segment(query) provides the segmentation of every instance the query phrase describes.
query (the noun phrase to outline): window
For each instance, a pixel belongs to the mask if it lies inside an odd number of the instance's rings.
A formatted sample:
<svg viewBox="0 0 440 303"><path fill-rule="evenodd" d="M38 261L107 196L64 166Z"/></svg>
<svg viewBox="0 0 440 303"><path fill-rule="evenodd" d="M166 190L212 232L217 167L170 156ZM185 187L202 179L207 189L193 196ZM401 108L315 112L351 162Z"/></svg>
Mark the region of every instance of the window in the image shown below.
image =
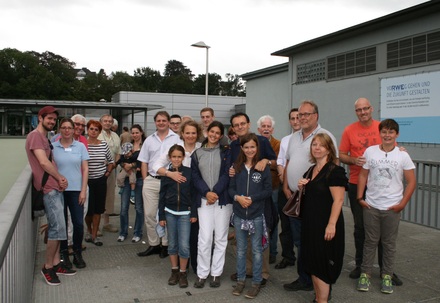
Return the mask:
<svg viewBox="0 0 440 303"><path fill-rule="evenodd" d="M297 84L304 83L314 82L318 81L325 80L325 60L320 60L312 62L303 64L297 66Z"/></svg>
<svg viewBox="0 0 440 303"><path fill-rule="evenodd" d="M347 76L353 76L353 75L376 71L376 47L372 47L363 49L336 55L331 57L327 57L327 66L328 70L327 75L327 79L337 78L341 78Z"/></svg>

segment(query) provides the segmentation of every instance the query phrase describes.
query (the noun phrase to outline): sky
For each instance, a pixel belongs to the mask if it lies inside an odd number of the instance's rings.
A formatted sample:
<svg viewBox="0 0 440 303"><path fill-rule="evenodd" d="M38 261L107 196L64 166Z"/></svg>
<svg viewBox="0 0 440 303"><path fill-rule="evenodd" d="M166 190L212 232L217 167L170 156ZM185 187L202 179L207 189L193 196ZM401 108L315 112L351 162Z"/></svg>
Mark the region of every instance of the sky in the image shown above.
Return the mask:
<svg viewBox="0 0 440 303"><path fill-rule="evenodd" d="M216 73L224 77L226 73L242 74L289 61L286 57L270 56L273 52L361 23L422 3L427 0L152 0L0 0L0 49L14 48L20 51L52 52L75 62L78 69L84 67L97 72L102 68L108 74L121 70L132 75L135 68L150 67L163 73L166 63L170 60L179 60L196 75L206 73L206 49L191 47L191 44L202 41L209 45L209 73Z"/></svg>

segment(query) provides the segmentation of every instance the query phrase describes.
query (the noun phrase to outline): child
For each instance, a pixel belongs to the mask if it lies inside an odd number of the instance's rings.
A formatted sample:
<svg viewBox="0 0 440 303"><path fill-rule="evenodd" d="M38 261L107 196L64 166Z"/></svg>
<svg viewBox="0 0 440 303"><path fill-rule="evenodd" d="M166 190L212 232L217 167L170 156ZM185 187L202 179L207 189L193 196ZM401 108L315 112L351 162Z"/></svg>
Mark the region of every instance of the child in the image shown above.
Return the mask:
<svg viewBox="0 0 440 303"><path fill-rule="evenodd" d="M383 251L381 276L382 282L381 292L388 294L393 292L391 277L393 273L394 258L400 217L400 213L405 207L415 189L416 184L415 167L408 153L399 149L395 144L399 134L399 125L394 119L385 119L378 125L382 144L368 147L363 155L366 160L359 175L357 191L357 199L363 208L363 213L365 233L365 238L363 254L363 262L361 268L361 275L358 281L357 291L368 291L375 253L379 240L382 242ZM406 179L406 188L404 189L403 179ZM367 189L364 197L365 187Z"/></svg>
<svg viewBox="0 0 440 303"><path fill-rule="evenodd" d="M262 172L255 170L255 166L258 161L259 149L259 141L255 134L251 133L244 136L240 139L241 150L236 162L234 165L236 172L235 176L231 178L229 188L229 196L234 199L233 208L233 213L231 221L235 228L236 239L237 243L237 284L232 295L240 296L245 286L246 270L246 254L249 235L252 248L252 288L246 293L245 297L253 299L259 294L262 278L263 241L267 244L268 236L268 232L266 228L264 214L264 207L267 199L271 199L272 189L272 185L270 169L268 165Z"/></svg>
<svg viewBox="0 0 440 303"><path fill-rule="evenodd" d="M121 147L122 155L116 163L116 166L125 163L132 163L132 168L128 172L122 168L116 177L117 185L120 189L119 194L122 194L125 180L128 176L131 189L130 200L134 200L135 196L136 178L136 173L137 167L136 161L133 161L132 157L133 144L128 142L125 143L123 143Z"/></svg>
<svg viewBox="0 0 440 303"><path fill-rule="evenodd" d="M168 251L172 268L172 272L168 282L169 285L176 285L178 282L180 288L186 288L188 285L186 270L190 253L190 237L191 223L197 222L197 217L196 213L197 209L195 203L193 203L191 195L192 182L191 177L191 169L182 165L182 162L185 157L185 151L182 146L175 144L169 150L168 155L171 163L169 170L178 171L186 178L185 182L179 183L168 177L162 177L159 198L159 206L158 210L159 216L159 223L162 227L166 226L168 234ZM178 266L180 263L180 272Z"/></svg>

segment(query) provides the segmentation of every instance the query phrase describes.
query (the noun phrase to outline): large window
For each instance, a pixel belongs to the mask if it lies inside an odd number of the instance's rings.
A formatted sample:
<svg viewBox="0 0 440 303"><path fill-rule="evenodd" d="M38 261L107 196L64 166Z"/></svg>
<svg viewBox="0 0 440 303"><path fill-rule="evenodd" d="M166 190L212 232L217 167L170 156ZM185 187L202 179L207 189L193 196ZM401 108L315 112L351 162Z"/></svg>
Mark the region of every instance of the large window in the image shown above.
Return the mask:
<svg viewBox="0 0 440 303"><path fill-rule="evenodd" d="M391 68L429 62L437 60L440 60L440 31L431 33L420 35L391 42L387 44L387 68Z"/></svg>
<svg viewBox="0 0 440 303"><path fill-rule="evenodd" d="M336 55L331 57L327 57L327 66L328 70L327 75L327 79L340 78L369 72L376 71L376 47L371 47L369 48L363 49Z"/></svg>
<svg viewBox="0 0 440 303"><path fill-rule="evenodd" d="M314 82L318 81L325 80L325 60L320 60L316 61L303 64L298 65L297 68L297 84L304 83Z"/></svg>

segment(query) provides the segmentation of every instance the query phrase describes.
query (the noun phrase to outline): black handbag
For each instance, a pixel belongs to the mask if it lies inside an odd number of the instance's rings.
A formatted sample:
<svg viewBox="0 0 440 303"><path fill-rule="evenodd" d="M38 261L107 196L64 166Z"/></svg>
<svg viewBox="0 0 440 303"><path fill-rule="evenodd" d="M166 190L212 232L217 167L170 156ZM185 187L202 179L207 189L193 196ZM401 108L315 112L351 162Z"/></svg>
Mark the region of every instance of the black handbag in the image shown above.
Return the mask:
<svg viewBox="0 0 440 303"><path fill-rule="evenodd" d="M300 218L300 214L301 202L305 194L305 186L303 186L300 190L296 190L292 195L287 201L283 209L283 213L288 216L293 217ZM309 177L312 170L312 168L309 168L309 169L306 176L307 179Z"/></svg>

